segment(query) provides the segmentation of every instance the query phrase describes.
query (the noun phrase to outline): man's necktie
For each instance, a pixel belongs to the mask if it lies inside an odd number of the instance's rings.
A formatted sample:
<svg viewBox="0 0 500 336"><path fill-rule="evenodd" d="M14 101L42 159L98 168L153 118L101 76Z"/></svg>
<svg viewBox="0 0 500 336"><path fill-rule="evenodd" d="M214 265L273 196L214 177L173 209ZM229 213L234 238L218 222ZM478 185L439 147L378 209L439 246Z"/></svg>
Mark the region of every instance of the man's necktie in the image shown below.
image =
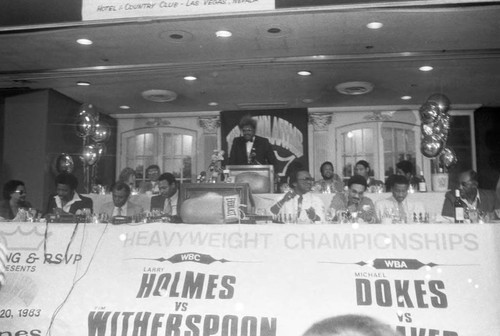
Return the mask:
<svg viewBox="0 0 500 336"><path fill-rule="evenodd" d="M164 213L170 215L172 214L172 207L171 200L172 199L168 198L165 200L164 207Z"/></svg>
<svg viewBox="0 0 500 336"><path fill-rule="evenodd" d="M398 203L398 208L400 220L403 222L401 223L406 223L407 220L406 215L406 211L405 211L403 203Z"/></svg>
<svg viewBox="0 0 500 336"><path fill-rule="evenodd" d="M302 205L303 197L301 194L298 199L297 210L297 218L301 217L300 216L301 211L302 209Z"/></svg>
<svg viewBox="0 0 500 336"><path fill-rule="evenodd" d="M122 209L123 208L119 207L117 209L117 216L121 216L122 214Z"/></svg>

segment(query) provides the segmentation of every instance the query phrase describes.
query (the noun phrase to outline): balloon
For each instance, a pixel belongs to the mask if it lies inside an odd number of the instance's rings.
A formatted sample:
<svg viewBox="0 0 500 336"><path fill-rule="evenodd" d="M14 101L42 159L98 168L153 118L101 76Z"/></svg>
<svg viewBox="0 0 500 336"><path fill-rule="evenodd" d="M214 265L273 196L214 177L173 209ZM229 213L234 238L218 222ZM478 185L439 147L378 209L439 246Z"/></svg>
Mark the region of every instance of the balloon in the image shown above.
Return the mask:
<svg viewBox="0 0 500 336"><path fill-rule="evenodd" d="M67 154L63 153L56 158L55 166L57 173L61 173L65 172L68 173L72 173L74 169L74 162L71 156Z"/></svg>
<svg viewBox="0 0 500 336"><path fill-rule="evenodd" d="M97 148L93 145L86 145L88 146L84 146L82 154L82 159L84 163L91 166L94 165L97 161L99 157Z"/></svg>
<svg viewBox="0 0 500 336"><path fill-rule="evenodd" d="M106 155L106 151L107 149L105 144L103 143L97 143L93 145L96 149L98 153L99 157Z"/></svg>
<svg viewBox="0 0 500 336"><path fill-rule="evenodd" d="M442 138L439 136L434 134L432 135L427 135L422 138L421 143L421 151L423 155L429 158L431 158L435 157L440 154L444 146L444 142Z"/></svg>
<svg viewBox="0 0 500 336"><path fill-rule="evenodd" d="M94 109L93 105L85 103L81 105L79 109L79 115L88 115L92 116L95 120L98 120L99 118L98 112Z"/></svg>
<svg viewBox="0 0 500 336"><path fill-rule="evenodd" d="M90 135L92 132L94 128L95 124L95 118L88 114L81 114L79 115L78 115L75 122L76 134L80 137L84 138Z"/></svg>
<svg viewBox="0 0 500 336"><path fill-rule="evenodd" d="M428 123L430 124L421 124L421 130L423 135L430 135L434 134L434 124L432 123Z"/></svg>
<svg viewBox="0 0 500 336"><path fill-rule="evenodd" d="M106 122L102 121L98 121L95 125L95 126L91 134L91 139L98 143L101 142L105 142L109 139L111 131L109 126Z"/></svg>
<svg viewBox="0 0 500 336"><path fill-rule="evenodd" d="M448 147L445 147L441 153L440 155L440 159L442 163L443 163L445 167L449 168L457 163L458 160L454 151L454 150Z"/></svg>
<svg viewBox="0 0 500 336"><path fill-rule="evenodd" d="M421 106L419 110L421 119L423 123L429 123L433 122L437 120L441 112L439 107L437 103L433 102L426 102Z"/></svg>
<svg viewBox="0 0 500 336"><path fill-rule="evenodd" d="M438 104L440 112L444 114L445 113L449 110L450 105L450 101L447 96L437 93L436 94L432 94L427 100L427 102Z"/></svg>

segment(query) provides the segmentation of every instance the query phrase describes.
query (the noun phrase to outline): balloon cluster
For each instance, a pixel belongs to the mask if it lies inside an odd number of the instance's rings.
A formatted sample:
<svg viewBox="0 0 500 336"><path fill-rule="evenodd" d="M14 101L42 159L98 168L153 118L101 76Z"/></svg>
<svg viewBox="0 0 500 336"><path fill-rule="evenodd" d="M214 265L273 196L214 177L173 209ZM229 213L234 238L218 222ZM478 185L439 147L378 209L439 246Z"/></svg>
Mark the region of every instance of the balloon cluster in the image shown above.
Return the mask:
<svg viewBox="0 0 500 336"><path fill-rule="evenodd" d="M86 139L90 138L94 143L85 143L82 153L81 158L84 164L91 166L97 162L101 156L105 155L106 149L105 143L109 138L111 133L109 125L105 122L99 119L99 115L94 109L92 104L83 104L79 109L75 124L76 132L77 136Z"/></svg>
<svg viewBox="0 0 500 336"><path fill-rule="evenodd" d="M423 155L429 158L438 158L445 167L449 168L457 162L456 154L452 149L446 146L448 135L450 128L450 117L448 113L450 102L448 98L442 94L432 94L420 108L419 111L421 122L421 132L422 136L421 143L421 151Z"/></svg>

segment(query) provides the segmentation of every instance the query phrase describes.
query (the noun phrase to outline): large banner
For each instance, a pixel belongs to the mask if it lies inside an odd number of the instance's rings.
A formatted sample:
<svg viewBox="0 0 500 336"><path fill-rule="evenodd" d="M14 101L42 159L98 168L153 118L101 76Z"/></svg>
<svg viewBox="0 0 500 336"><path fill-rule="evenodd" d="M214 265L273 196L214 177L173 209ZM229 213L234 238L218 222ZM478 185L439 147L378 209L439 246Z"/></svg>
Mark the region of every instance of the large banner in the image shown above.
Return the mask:
<svg viewBox="0 0 500 336"><path fill-rule="evenodd" d="M271 10L275 10L274 0L150 0L146 1L142 0L82 0L82 20L92 20L160 16L198 15L203 14L216 14L236 12L241 12Z"/></svg>
<svg viewBox="0 0 500 336"><path fill-rule="evenodd" d="M241 132L238 126L241 119L244 115L251 115L257 122L256 135L268 138L274 150L278 163L276 172L281 176L285 175L288 167L293 163L301 164L306 170L308 166L308 114L307 109L284 109L280 110L266 110L238 111L221 111L221 126L222 148L229 155L234 138L240 136Z"/></svg>
<svg viewBox="0 0 500 336"><path fill-rule="evenodd" d="M299 336L313 323L325 318L346 314L368 315L390 325L404 336L492 336L500 334L500 310L499 255L500 227L492 225L174 225L157 223L140 225L50 224L47 231L44 223L0 223L0 240L9 250L5 285L0 290L0 335L107 336L163 335L174 336Z"/></svg>

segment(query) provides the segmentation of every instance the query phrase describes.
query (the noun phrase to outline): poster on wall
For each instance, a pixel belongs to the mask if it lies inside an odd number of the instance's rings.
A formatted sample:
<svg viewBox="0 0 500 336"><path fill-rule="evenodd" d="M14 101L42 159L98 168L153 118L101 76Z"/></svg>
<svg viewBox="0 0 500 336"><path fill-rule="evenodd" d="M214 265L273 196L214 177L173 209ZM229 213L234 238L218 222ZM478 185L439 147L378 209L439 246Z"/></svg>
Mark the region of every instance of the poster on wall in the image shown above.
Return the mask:
<svg viewBox="0 0 500 336"><path fill-rule="evenodd" d="M496 225L288 225L175 225L160 223L129 225L83 224L57 224L44 231L28 223L0 224L0 240L8 247L6 283L0 290L0 335L105 336L161 335L173 336L300 336L315 322L331 317L349 314L370 316L398 331L401 336L474 336L497 335L500 328L498 300L500 296L497 244L500 232Z"/></svg>
<svg viewBox="0 0 500 336"><path fill-rule="evenodd" d="M288 168L292 165L299 165L308 170L308 114L307 109L285 109L281 110L254 110L246 112L244 111L221 111L221 140L222 148L227 154L231 152L231 147L235 138L242 135L238 126L240 121L245 116L250 115L257 121L256 135L267 138L271 144L277 160L276 173L281 177L285 176Z"/></svg>

